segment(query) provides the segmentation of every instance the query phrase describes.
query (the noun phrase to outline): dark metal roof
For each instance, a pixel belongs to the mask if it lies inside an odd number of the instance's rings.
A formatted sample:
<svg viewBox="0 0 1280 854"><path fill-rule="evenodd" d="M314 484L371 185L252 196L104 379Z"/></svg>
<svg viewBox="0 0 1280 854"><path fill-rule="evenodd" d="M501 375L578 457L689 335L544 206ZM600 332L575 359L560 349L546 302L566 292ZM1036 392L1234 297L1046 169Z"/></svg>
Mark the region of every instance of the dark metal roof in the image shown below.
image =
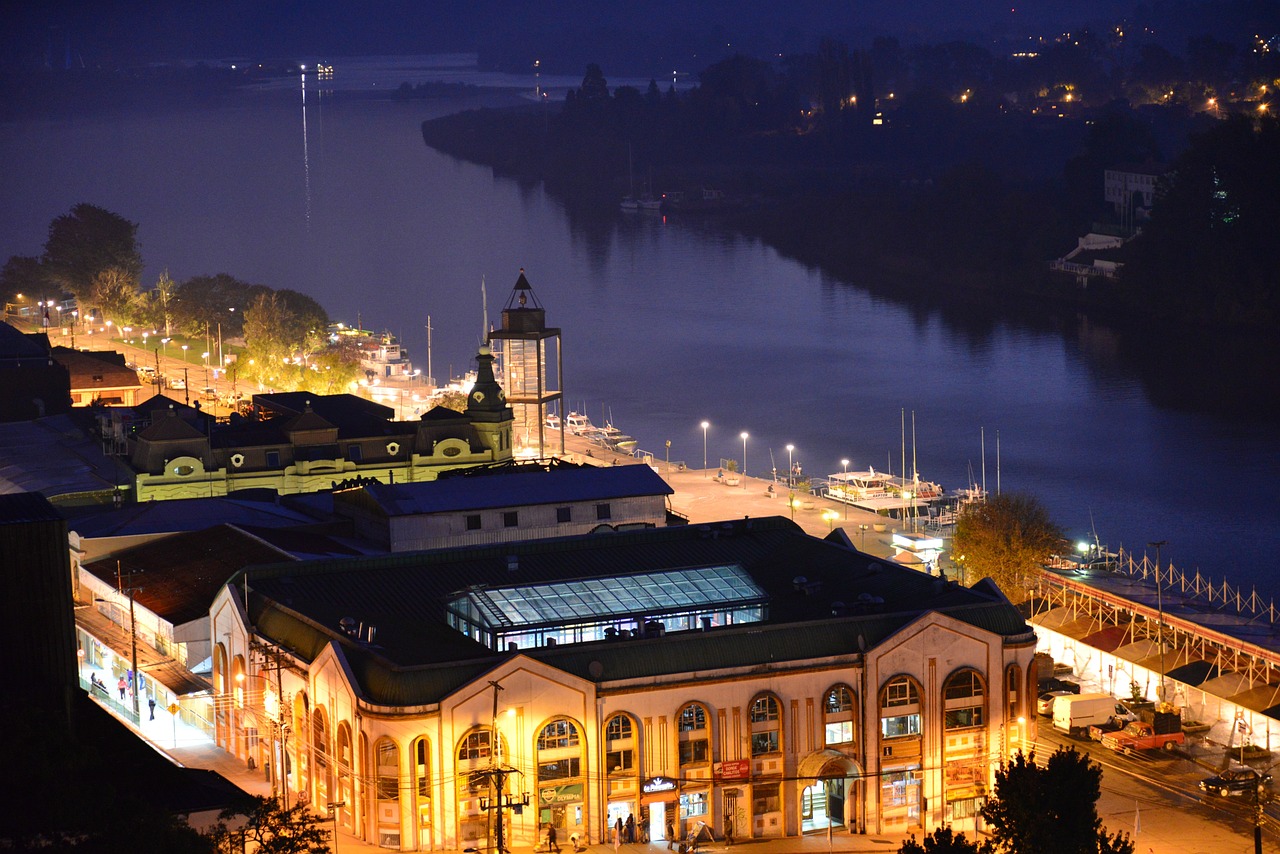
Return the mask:
<svg viewBox="0 0 1280 854"><path fill-rule="evenodd" d="M219 589L241 568L251 564L293 558L288 552L271 546L231 525L219 525L203 530L178 534L143 544L85 565L86 570L110 585L136 588L135 601L174 625L181 625L207 615L210 606Z"/></svg>
<svg viewBox="0 0 1280 854"><path fill-rule="evenodd" d="M607 466L564 467L523 471L510 471L474 477L451 477L428 481L390 485L379 484L362 487L387 516L399 516L503 507L554 504L593 500L606 501L617 498L674 494L672 488L647 465Z"/></svg>
<svg viewBox="0 0 1280 854"><path fill-rule="evenodd" d="M810 537L787 519L772 517L704 525L660 528L346 560L329 560L249 568L235 583L247 586L250 618L262 633L308 660L331 641L343 645L366 698L377 703L430 703L512 653L492 651L447 626L445 608L450 596L470 586L507 586L587 578L610 577L688 567L731 565L741 566L769 598L769 622L746 627L684 632L658 639L606 641L520 651L593 678L591 661L602 663L601 678L608 679L858 652L858 636L867 647L931 609L1006 637L1027 636L1031 629L1004 597L966 588L884 562L836 543ZM347 635L339 626L346 617L363 631L359 638Z"/></svg>
<svg viewBox="0 0 1280 854"><path fill-rule="evenodd" d="M63 520L64 517L42 494L31 492L26 493L0 494L0 525Z"/></svg>

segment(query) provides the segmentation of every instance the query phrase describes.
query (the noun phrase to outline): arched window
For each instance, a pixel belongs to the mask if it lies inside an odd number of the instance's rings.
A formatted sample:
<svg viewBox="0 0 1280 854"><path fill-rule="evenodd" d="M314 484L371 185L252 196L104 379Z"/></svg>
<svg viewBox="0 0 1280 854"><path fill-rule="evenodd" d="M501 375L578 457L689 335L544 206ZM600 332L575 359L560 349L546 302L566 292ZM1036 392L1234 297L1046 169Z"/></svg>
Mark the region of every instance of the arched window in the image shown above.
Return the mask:
<svg viewBox="0 0 1280 854"><path fill-rule="evenodd" d="M399 801L399 759L397 746L394 741L388 738L381 738L375 745L375 768L377 797L379 801Z"/></svg>
<svg viewBox="0 0 1280 854"><path fill-rule="evenodd" d="M678 717L679 759L681 766L706 764L711 761L710 746L710 733L708 723L708 714L705 707L697 703L690 703L681 709Z"/></svg>
<svg viewBox="0 0 1280 854"><path fill-rule="evenodd" d="M315 794L316 802L330 802L331 798L331 788L332 784L329 739L327 720L323 709L319 707L312 710L312 748L314 757L315 779L317 790Z"/></svg>
<svg viewBox="0 0 1280 854"><path fill-rule="evenodd" d="M1021 698L1021 669L1017 664L1007 666L1005 674L1006 706L1006 719L1012 721L1026 714L1022 707Z"/></svg>
<svg viewBox="0 0 1280 854"><path fill-rule="evenodd" d="M752 703L749 714L751 725L751 751L753 757L780 751L781 708L778 699L769 693L757 697Z"/></svg>
<svg viewBox="0 0 1280 854"><path fill-rule="evenodd" d="M856 720L855 695L849 687L844 685L837 685L830 689L825 696L823 705L824 715L824 741L826 746L838 748L854 744L856 739Z"/></svg>
<svg viewBox="0 0 1280 854"><path fill-rule="evenodd" d="M893 678L887 682L881 692L881 734L884 739L919 736L921 731L921 718L920 691L917 683L908 676L902 675Z"/></svg>
<svg viewBox="0 0 1280 854"><path fill-rule="evenodd" d="M580 830L584 822L583 802L586 770L583 758L580 729L576 723L566 719L555 719L545 724L540 730L536 741L537 803L543 806L543 820L559 830Z"/></svg>
<svg viewBox="0 0 1280 854"><path fill-rule="evenodd" d="M430 829L432 823L431 816L432 791L431 787L430 746L428 739L424 736L414 740L412 747L412 761L415 804L415 813L420 839L423 831Z"/></svg>
<svg viewBox="0 0 1280 854"><path fill-rule="evenodd" d="M606 771L609 775L634 773L636 748L634 733L636 729L630 716L623 714L617 714L608 719L605 729Z"/></svg>
<svg viewBox="0 0 1280 854"><path fill-rule="evenodd" d="M537 749L540 751L577 746L579 742L579 735L576 727L569 720L556 720L545 726L538 737Z"/></svg>
<svg viewBox="0 0 1280 854"><path fill-rule="evenodd" d="M945 681L943 688L945 706L944 717L944 729L950 730L984 726L985 721L984 711L985 701L985 688L982 678L976 671L965 669L955 673Z"/></svg>
<svg viewBox="0 0 1280 854"><path fill-rule="evenodd" d="M459 762L465 762L488 759L492 757L492 731L487 729L475 729L465 735L459 744L457 758Z"/></svg>

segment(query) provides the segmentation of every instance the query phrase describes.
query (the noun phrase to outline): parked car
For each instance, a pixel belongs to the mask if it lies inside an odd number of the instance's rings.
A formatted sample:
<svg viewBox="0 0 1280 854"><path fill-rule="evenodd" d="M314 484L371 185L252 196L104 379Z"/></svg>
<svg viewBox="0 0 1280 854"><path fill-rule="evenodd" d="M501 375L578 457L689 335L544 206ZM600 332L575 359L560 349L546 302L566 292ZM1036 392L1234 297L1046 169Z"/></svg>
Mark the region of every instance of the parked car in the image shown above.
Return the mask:
<svg viewBox="0 0 1280 854"><path fill-rule="evenodd" d="M207 386L201 389L201 395L206 399L212 401L216 401L217 397L217 392L216 388Z"/></svg>
<svg viewBox="0 0 1280 854"><path fill-rule="evenodd" d="M184 379L177 377L168 379L168 385L170 389L183 390L186 388L186 383Z"/></svg>
<svg viewBox="0 0 1280 854"><path fill-rule="evenodd" d="M1247 794L1251 794L1255 789L1260 793L1270 786L1272 779L1271 774L1246 767L1225 770L1221 774L1200 781L1199 788L1209 794L1225 797Z"/></svg>
<svg viewBox="0 0 1280 854"><path fill-rule="evenodd" d="M1069 696L1072 692L1057 690L1059 691L1048 691L1039 695L1037 702L1037 709L1039 714L1045 716L1050 716L1052 713L1054 699L1059 696Z"/></svg>

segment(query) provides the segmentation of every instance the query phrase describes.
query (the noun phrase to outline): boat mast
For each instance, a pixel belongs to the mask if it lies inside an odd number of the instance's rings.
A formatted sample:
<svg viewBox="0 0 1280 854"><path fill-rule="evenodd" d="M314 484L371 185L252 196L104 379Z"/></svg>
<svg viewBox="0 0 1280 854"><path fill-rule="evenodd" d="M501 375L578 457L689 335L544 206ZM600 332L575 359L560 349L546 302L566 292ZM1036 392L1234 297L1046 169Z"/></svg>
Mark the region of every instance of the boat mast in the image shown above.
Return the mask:
<svg viewBox="0 0 1280 854"><path fill-rule="evenodd" d="M432 370L432 333L431 318L428 314L425 328L427 335L427 354L428 364L427 375L430 383L435 386Z"/></svg>
<svg viewBox="0 0 1280 854"><path fill-rule="evenodd" d="M981 458L982 462L981 466L982 478L982 492L984 501L987 493L986 484L985 457L985 428L980 426Z"/></svg>
<svg viewBox="0 0 1280 854"><path fill-rule="evenodd" d="M997 494L1001 494L1000 475L1000 437L999 430L997 430L996 435L997 468Z"/></svg>

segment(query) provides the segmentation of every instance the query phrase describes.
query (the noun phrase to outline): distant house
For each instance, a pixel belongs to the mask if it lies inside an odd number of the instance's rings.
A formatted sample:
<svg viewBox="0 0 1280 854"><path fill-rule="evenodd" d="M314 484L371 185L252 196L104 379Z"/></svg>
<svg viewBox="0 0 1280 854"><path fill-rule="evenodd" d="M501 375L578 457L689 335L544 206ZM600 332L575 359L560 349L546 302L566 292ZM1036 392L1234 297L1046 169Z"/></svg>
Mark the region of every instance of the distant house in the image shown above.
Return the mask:
<svg viewBox="0 0 1280 854"><path fill-rule="evenodd" d="M674 490L646 464L606 467L532 464L512 469L462 471L427 482L389 485L371 484L333 492L333 513L353 519L357 534L394 552L398 552L586 534L604 525L616 528L664 526L667 498Z"/></svg>
<svg viewBox="0 0 1280 854"><path fill-rule="evenodd" d="M70 390L73 406L85 407L92 405L117 406L133 406L139 402L142 387L135 369L127 367L123 354L111 351L82 351L64 347L54 347L52 351L52 358L68 370L70 377Z"/></svg>
<svg viewBox="0 0 1280 854"><path fill-rule="evenodd" d="M1150 214L1159 180L1170 171L1167 166L1149 161L1143 164L1120 165L1104 170L1104 200L1112 206L1124 225L1132 227L1134 223L1145 220Z"/></svg>

